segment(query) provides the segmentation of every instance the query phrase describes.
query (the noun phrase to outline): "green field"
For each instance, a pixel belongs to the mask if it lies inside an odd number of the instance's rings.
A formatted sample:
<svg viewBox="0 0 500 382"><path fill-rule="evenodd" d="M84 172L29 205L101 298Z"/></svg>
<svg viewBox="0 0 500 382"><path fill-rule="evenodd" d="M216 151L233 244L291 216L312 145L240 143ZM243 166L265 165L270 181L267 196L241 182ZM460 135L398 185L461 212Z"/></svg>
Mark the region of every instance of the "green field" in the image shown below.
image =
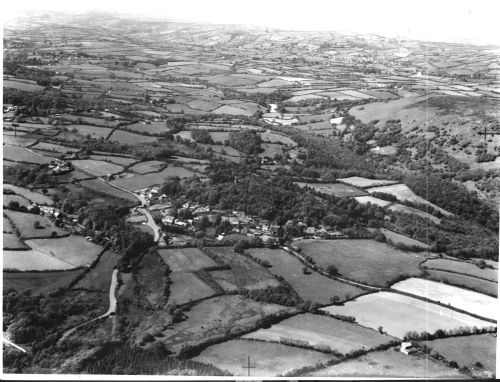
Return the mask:
<svg viewBox="0 0 500 382"><path fill-rule="evenodd" d="M11 222L19 231L20 236L24 239L35 238L44 238L53 237L55 231L55 236L61 236L66 235L69 233L63 229L57 227L50 221L46 217L38 215L9 210L4 210L4 214L8 217ZM37 221L39 225L35 227Z"/></svg>
<svg viewBox="0 0 500 382"><path fill-rule="evenodd" d="M90 270L73 288L77 289L81 288L89 290L103 291L107 292L109 289L111 281L113 269L117 264L119 257L116 253L109 251L105 251L101 256L95 267Z"/></svg>
<svg viewBox="0 0 500 382"><path fill-rule="evenodd" d="M111 133L112 129L110 128L96 126L86 125L69 125L65 127L70 131L77 132L77 133L86 137L90 134L90 137L96 139L103 138L107 138L110 133Z"/></svg>
<svg viewBox="0 0 500 382"><path fill-rule="evenodd" d="M423 354L419 354L408 356L402 353L401 353L398 348L374 352L351 360L345 361L333 366L304 375L307 377L315 377L368 378L437 378L451 379L468 378L456 370L447 367L441 363L435 361Z"/></svg>
<svg viewBox="0 0 500 382"><path fill-rule="evenodd" d="M441 282L449 283L449 284L470 289L480 293L482 293L494 296L498 296L498 284L495 282L483 280L478 278L459 274L451 273L443 271L435 270L427 270L429 279Z"/></svg>
<svg viewBox="0 0 500 382"><path fill-rule="evenodd" d="M22 196L34 203L45 205L52 205L55 203L50 198L40 193L32 191L22 187L17 186L4 183L3 188L8 189L13 191L17 194Z"/></svg>
<svg viewBox="0 0 500 382"><path fill-rule="evenodd" d="M153 172L157 172L161 170L162 168L166 166L166 163L161 161L149 161L145 162L141 162L136 164L131 167L128 168L128 171L131 171L139 174L143 174Z"/></svg>
<svg viewBox="0 0 500 382"><path fill-rule="evenodd" d="M169 131L169 128L167 127L165 122L152 122L148 124L136 123L124 126L122 127L127 129L140 134L144 133L148 133L154 135L158 135Z"/></svg>
<svg viewBox="0 0 500 382"><path fill-rule="evenodd" d="M135 145L135 144L146 143L156 142L158 139L155 137L150 137L143 135L136 134L121 130L116 129L111 135L108 139L114 141L116 141L122 144Z"/></svg>
<svg viewBox="0 0 500 382"><path fill-rule="evenodd" d="M275 377L285 375L293 370L306 366L310 366L336 359L333 356L315 351L302 349L290 346L274 343L236 339L216 345L210 347L201 352L199 356L193 358L193 360L212 364L237 376L247 376L247 370L244 368L248 361L249 355L252 368L250 371L252 377Z"/></svg>
<svg viewBox="0 0 500 382"><path fill-rule="evenodd" d="M337 296L340 302L364 293L363 290L354 286L331 279L316 272L309 274L304 274L303 269L304 265L296 258L282 250L275 250L264 248L254 248L246 251L252 256L259 259L268 261L273 266L268 269L271 273L284 278L304 301L308 300L322 304L329 304L332 297Z"/></svg>
<svg viewBox="0 0 500 382"><path fill-rule="evenodd" d="M85 180L78 183L83 187L89 189L97 193L102 193L106 195L110 196L114 198L123 199L130 203L137 204L138 200L136 197L129 193L112 186L105 182L97 179L92 179L90 180Z"/></svg>
<svg viewBox="0 0 500 382"><path fill-rule="evenodd" d="M31 290L33 295L41 294L42 295L46 295L57 290L59 288L65 288L83 271L79 270L78 271L40 272L3 272L3 289L13 288L22 292L29 290Z"/></svg>
<svg viewBox="0 0 500 382"><path fill-rule="evenodd" d="M30 163L37 164L50 164L53 159L49 157L30 151L24 148L10 145L3 145L3 156L4 160L8 160L16 162Z"/></svg>
<svg viewBox="0 0 500 382"><path fill-rule="evenodd" d="M20 239L15 233L3 233L3 249L12 250L16 250L29 249Z"/></svg>
<svg viewBox="0 0 500 382"><path fill-rule="evenodd" d="M401 244L408 246L414 246L427 249L431 247L429 245L409 237L390 230L383 228L379 228L380 232L386 237L387 241L394 245Z"/></svg>
<svg viewBox="0 0 500 382"><path fill-rule="evenodd" d="M182 271L197 271L208 267L212 267L217 265L214 261L207 256L204 252L197 248L181 248L177 249L159 249L158 252L163 260L173 272Z"/></svg>
<svg viewBox="0 0 500 382"><path fill-rule="evenodd" d="M34 149L53 152L61 153L65 154L70 153L77 152L80 150L77 148L73 148L57 144L45 142L39 142L35 146L31 147Z"/></svg>
<svg viewBox="0 0 500 382"><path fill-rule="evenodd" d="M321 193L329 195L333 195L339 197L351 197L364 196L369 194L363 190L350 186L340 183L311 183L295 182L299 187L304 188L309 188Z"/></svg>
<svg viewBox="0 0 500 382"><path fill-rule="evenodd" d="M138 161L136 159L111 155L95 155L93 154L88 157L93 160L106 161L119 165L124 166L128 166Z"/></svg>
<svg viewBox="0 0 500 382"><path fill-rule="evenodd" d="M217 293L210 286L193 273L189 272L172 272L170 275L170 279L172 283L170 286L170 293L169 304L174 305L181 305L192 301L196 301L202 299L215 295Z"/></svg>
<svg viewBox="0 0 500 382"><path fill-rule="evenodd" d="M89 173L94 176L99 177L105 176L109 174L115 174L123 171L123 167L115 164L103 161L91 160L73 160L72 163L74 167Z"/></svg>
<svg viewBox="0 0 500 382"><path fill-rule="evenodd" d="M304 254L312 257L317 265L325 269L330 265L337 267L339 274L346 278L376 286L387 286L402 275L420 275L419 263L426 258L421 254L404 252L393 248L389 245L372 240L360 240L356 239L342 240L311 240L297 241L294 245L302 249Z"/></svg>
<svg viewBox="0 0 500 382"><path fill-rule="evenodd" d="M30 201L22 196L13 194L4 194L3 197L3 205L4 207L8 207L10 202L17 202L19 206L23 206L28 207L31 203Z"/></svg>
<svg viewBox="0 0 500 382"><path fill-rule="evenodd" d="M118 178L111 182L127 190L133 191L139 189L140 189L163 183L167 177L172 176L178 176L182 178L190 177L200 175L183 167L179 167L171 166L173 167L168 167L163 170L159 172L141 175L134 176L125 178Z"/></svg>
<svg viewBox="0 0 500 382"><path fill-rule="evenodd" d="M3 270L30 271L39 271L62 270L66 270L75 269L74 265L63 261L54 257L49 254L43 253L35 249L29 250L3 250Z"/></svg>
<svg viewBox="0 0 500 382"><path fill-rule="evenodd" d="M328 351L334 351L345 354L355 350L366 349L370 349L390 342L397 339L390 336L381 334L377 331L354 324L342 321L326 316L305 313L284 320L279 323L274 325L267 329L261 329L243 336L246 339L253 339L265 341L288 343L292 343L298 346L311 346L317 350Z"/></svg>
<svg viewBox="0 0 500 382"><path fill-rule="evenodd" d="M473 372L474 376L491 377L496 373L496 349L497 337L492 334L484 334L480 335L476 335L446 338L429 341L423 341L422 343L437 352L449 361L455 361L461 367L466 367ZM482 368L475 365L476 362L480 362Z"/></svg>
<svg viewBox="0 0 500 382"><path fill-rule="evenodd" d="M430 259L423 264L426 268L453 272L475 277L486 279L490 281L498 281L498 270L494 269L486 268L482 269L475 265L469 262L455 260L443 259Z"/></svg>

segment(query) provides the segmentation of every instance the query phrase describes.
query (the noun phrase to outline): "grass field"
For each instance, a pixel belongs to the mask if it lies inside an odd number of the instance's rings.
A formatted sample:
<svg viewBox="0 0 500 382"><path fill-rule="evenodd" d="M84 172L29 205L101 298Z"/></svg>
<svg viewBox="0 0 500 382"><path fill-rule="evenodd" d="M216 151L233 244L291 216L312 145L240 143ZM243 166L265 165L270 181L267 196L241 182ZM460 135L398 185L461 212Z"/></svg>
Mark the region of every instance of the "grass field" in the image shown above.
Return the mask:
<svg viewBox="0 0 500 382"><path fill-rule="evenodd" d="M250 369L251 375L253 377L263 376L274 377L280 376L300 367L309 366L335 359L333 356L315 351L302 349L275 343L269 343L258 341L252 341L237 339L212 346L201 352L199 356L193 358L193 360L212 364L237 376L247 376L247 371L244 367L248 362L247 357L251 356L251 364L254 368Z"/></svg>
<svg viewBox="0 0 500 382"><path fill-rule="evenodd" d="M100 138L107 138L110 133L111 133L112 129L110 128L96 126L84 125L70 125L66 126L68 130L76 132L81 135L87 137L89 134L91 138L99 139Z"/></svg>
<svg viewBox="0 0 500 382"><path fill-rule="evenodd" d="M17 186L4 183L3 188L5 189L9 189L31 201L31 202L43 205L52 205L55 203L50 198L40 193L32 191L22 187Z"/></svg>
<svg viewBox="0 0 500 382"><path fill-rule="evenodd" d="M33 249L37 251L53 257L57 259L73 266L73 268L83 266L87 266L91 264L102 250L102 247L92 243L80 236L69 236L69 237L50 239L39 239L27 240L26 243Z"/></svg>
<svg viewBox="0 0 500 382"><path fill-rule="evenodd" d="M243 336L242 338L276 342L284 341L291 342L299 346L302 344L309 346L313 346L316 350L326 350L331 349L337 352L344 354L348 353L354 350L365 349L370 349L389 342L396 339L390 336L381 334L377 331L354 324L342 321L326 316L317 315L309 313L305 313L284 320L268 329L261 329Z"/></svg>
<svg viewBox="0 0 500 382"><path fill-rule="evenodd" d="M358 197L355 197L356 201L361 204L365 204L369 203L382 207L386 207L391 204L391 202L381 199L370 196L362 196Z"/></svg>
<svg viewBox="0 0 500 382"><path fill-rule="evenodd" d="M394 284L391 288L419 296L425 297L431 300L440 302L462 310L476 314L480 316L492 319L496 319L498 314L498 308L497 299L483 294L449 285L428 280L416 278L411 278Z"/></svg>
<svg viewBox="0 0 500 382"><path fill-rule="evenodd" d="M123 166L127 166L137 162L137 159L129 158L110 155L90 155L89 158L93 160L107 161Z"/></svg>
<svg viewBox="0 0 500 382"><path fill-rule="evenodd" d="M12 223L19 231L21 238L27 239L30 238L34 238L51 237L55 231L57 237L58 236L66 235L67 231L57 227L55 227L53 223L43 216L9 210L4 210L4 214L9 218ZM38 228L33 227L36 221L40 222Z"/></svg>
<svg viewBox="0 0 500 382"><path fill-rule="evenodd" d="M121 130L116 129L111 135L108 139L114 141L116 141L122 144L135 145L135 144L146 143L156 142L158 139L155 137L151 137L143 135L136 134Z"/></svg>
<svg viewBox="0 0 500 382"><path fill-rule="evenodd" d="M399 243L409 246L415 246L427 249L431 247L430 246L424 243L409 237L390 230L384 228L380 228L381 233L385 235L386 239L392 244L396 245Z"/></svg>
<svg viewBox="0 0 500 382"><path fill-rule="evenodd" d="M205 300L195 305L186 313L187 319L183 321L170 326L163 330L163 336L156 339L163 342L169 349L177 353L181 348L183 344L195 344L225 335L226 331L238 332L255 328L256 321L260 318L273 314L279 314L292 311L295 309L274 304L263 303L255 301L236 295L230 296L220 296Z"/></svg>
<svg viewBox="0 0 500 382"><path fill-rule="evenodd" d="M3 197L3 205L4 207L8 207L10 202L17 202L19 206L23 206L28 207L31 203L30 201L22 196L18 195L8 194L4 194Z"/></svg>
<svg viewBox="0 0 500 382"><path fill-rule="evenodd" d="M172 272L170 275L170 279L172 283L170 286L170 293L169 304L174 305L181 305L193 301L195 301L212 296L216 293L210 286L194 274L190 272Z"/></svg>
<svg viewBox="0 0 500 382"><path fill-rule="evenodd" d="M126 178L118 178L111 182L125 189L132 191L152 186L154 185L163 184L166 178L170 176L178 176L182 178L192 177L200 174L198 174L185 168L172 166L166 168L159 172L148 174L134 176Z"/></svg>
<svg viewBox="0 0 500 382"><path fill-rule="evenodd" d="M39 142L39 143L32 147L34 149L53 152L62 153L64 154L71 153L79 151L79 149L51 143L45 142Z"/></svg>
<svg viewBox="0 0 500 382"><path fill-rule="evenodd" d="M127 129L140 134L143 133L147 133L155 135L158 135L169 131L169 128L167 127L165 122L152 122L148 124L138 123L136 123L124 126Z"/></svg>
<svg viewBox="0 0 500 382"><path fill-rule="evenodd" d="M437 217L436 217L431 214L424 211L397 203L395 203L388 207L389 210L399 212L416 215L426 219L428 219L432 221L437 224L439 224L441 220Z"/></svg>
<svg viewBox="0 0 500 382"><path fill-rule="evenodd" d="M431 259L426 261L423 265L427 268L455 272L471 276L487 279L491 281L498 281L498 270L486 268L482 269L475 265L469 262L444 259Z"/></svg>
<svg viewBox="0 0 500 382"><path fill-rule="evenodd" d="M3 249L10 250L20 250L29 249L18 236L14 233L3 233Z"/></svg>
<svg viewBox="0 0 500 382"><path fill-rule="evenodd" d="M22 81L6 80L8 79L4 80L3 81L3 87L8 88L12 88L24 91L31 92L35 92L40 91L44 89L44 87L36 84L36 83Z"/></svg>
<svg viewBox="0 0 500 382"><path fill-rule="evenodd" d="M230 291L238 290L243 288L248 289L263 289L269 286L278 286L279 282L263 267L247 258L234 252L232 247L211 247L205 249L209 252L214 253L221 258L231 267L231 270L215 271L209 272L211 277L224 289Z"/></svg>
<svg viewBox="0 0 500 382"><path fill-rule="evenodd" d="M123 199L131 203L136 204L138 203L138 199L129 193L121 190L110 185L103 181L96 179L92 179L90 180L85 180L78 183L83 187L89 189L98 193L102 193L110 196L116 198Z"/></svg>
<svg viewBox="0 0 500 382"><path fill-rule="evenodd" d="M343 301L364 293L363 290L354 286L331 279L316 272L306 275L302 270L304 266L299 260L284 251L278 249L274 250L266 248L254 248L246 251L256 258L267 261L273 266L268 269L271 273L284 278L304 301L308 300L322 304L326 304L330 303L330 299L335 296L339 297L339 302Z"/></svg>
<svg viewBox="0 0 500 382"><path fill-rule="evenodd" d="M86 274L84 278L79 281L73 288L77 289L81 288L89 290L103 291L105 292L109 291L113 269L117 264L119 257L116 253L109 251L105 251L101 256L95 267Z"/></svg>
<svg viewBox="0 0 500 382"><path fill-rule="evenodd" d="M13 288L21 292L31 290L33 295L41 294L42 295L46 295L57 290L57 289L66 287L83 271L79 270L78 271L50 272L3 272L3 289Z"/></svg>
<svg viewBox="0 0 500 382"><path fill-rule="evenodd" d="M182 271L195 271L218 265L214 261L207 256L204 252L197 248L180 248L178 249L159 249L158 252L163 260L173 272Z"/></svg>
<svg viewBox="0 0 500 382"><path fill-rule="evenodd" d="M376 329L382 326L383 330L394 337L403 338L407 332L412 331L433 333L439 329L457 329L461 327L490 327L492 324L432 303L390 292L378 292L359 297L355 300L346 303L342 306L334 305L321 309L330 313L354 316L359 324L371 328Z"/></svg>
<svg viewBox="0 0 500 382"><path fill-rule="evenodd" d="M10 161L27 163L42 164L49 164L53 159L49 157L33 152L21 147L8 145L3 145L3 158Z"/></svg>
<svg viewBox="0 0 500 382"><path fill-rule="evenodd" d="M123 167L121 166L103 161L100 161L87 159L85 160L73 160L72 163L74 167L80 169L97 177L101 177L110 174L115 174L123 171Z"/></svg>
<svg viewBox="0 0 500 382"><path fill-rule="evenodd" d="M421 203L426 204L440 211L444 215L453 215L445 210L435 205L416 195L409 187L404 184L396 184L392 185L370 188L366 189L370 193L377 192L386 193L395 196L398 200L403 201L408 201L416 203Z"/></svg>
<svg viewBox="0 0 500 382"><path fill-rule="evenodd" d="M493 334L483 334L481 335L475 335L460 337L456 337L446 338L429 341L423 341L424 344L440 354L449 361L455 361L461 367L465 366L477 376L483 376L484 371L496 374L496 347L497 337L494 337ZM482 367L478 367L474 365L478 360L482 365Z"/></svg>
<svg viewBox="0 0 500 382"><path fill-rule="evenodd" d="M353 280L377 286L386 286L402 275L420 275L421 272L417 265L426 258L422 254L404 252L393 248L386 244L371 240L318 240L310 239L297 241L294 245L302 249L303 253L313 258L317 264L326 270L327 266L331 264L336 266L340 275Z"/></svg>
<svg viewBox="0 0 500 382"><path fill-rule="evenodd" d="M416 378L453 378L458 379L467 377L456 370L447 367L423 354L416 354L408 356L400 352L399 349L388 349L388 350L375 352L350 360L342 362L336 365L307 374L306 377L331 377L354 378Z"/></svg>
<svg viewBox="0 0 500 382"><path fill-rule="evenodd" d="M435 281L442 282L461 287L473 290L477 292L486 294L494 296L498 296L498 284L495 282L483 280L478 278L459 274L451 273L443 271L435 270L427 270L428 275L429 274L428 278Z"/></svg>
<svg viewBox="0 0 500 382"><path fill-rule="evenodd" d="M67 270L75 268L75 266L60 260L50 255L46 254L34 249L30 250L3 250L3 269L6 270L29 271L39 271L62 270Z"/></svg>
<svg viewBox="0 0 500 382"><path fill-rule="evenodd" d="M333 195L339 197L353 197L364 196L369 195L365 191L357 188L340 183L309 183L295 182L299 187L304 188L310 188L321 193L329 195Z"/></svg>
<svg viewBox="0 0 500 382"><path fill-rule="evenodd" d="M139 174L143 174L152 172L156 172L160 170L161 170L161 168L166 166L166 162L158 161L154 160L154 161L141 162L136 164L129 168L128 167L128 171L131 171Z"/></svg>
<svg viewBox="0 0 500 382"><path fill-rule="evenodd" d="M279 144L284 145L289 147L293 147L297 146L297 143L287 136L273 132L268 130L268 131L264 132L260 132L259 134L263 142Z"/></svg>
<svg viewBox="0 0 500 382"><path fill-rule="evenodd" d="M3 217L3 233L13 233L13 228L9 220L4 216Z"/></svg>

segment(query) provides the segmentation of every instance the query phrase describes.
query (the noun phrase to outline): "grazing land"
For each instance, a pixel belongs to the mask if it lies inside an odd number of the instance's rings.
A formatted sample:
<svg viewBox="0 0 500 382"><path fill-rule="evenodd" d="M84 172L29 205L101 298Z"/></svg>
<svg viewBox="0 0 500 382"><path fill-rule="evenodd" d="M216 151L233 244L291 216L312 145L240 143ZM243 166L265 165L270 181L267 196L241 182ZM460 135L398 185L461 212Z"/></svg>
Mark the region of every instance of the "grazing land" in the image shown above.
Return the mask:
<svg viewBox="0 0 500 382"><path fill-rule="evenodd" d="M449 361L455 361L461 367L467 367L476 377L491 377L496 374L496 337L492 334L484 334L480 335L475 335L460 337L453 337L421 342L441 355ZM477 362L481 363L478 366Z"/></svg>
<svg viewBox="0 0 500 382"><path fill-rule="evenodd" d="M429 259L423 264L426 268L447 271L453 272L485 279L492 281L498 281L498 270L494 269L485 268L481 269L476 265L472 263L463 261L458 261L446 259Z"/></svg>
<svg viewBox="0 0 500 382"><path fill-rule="evenodd" d="M297 346L310 346L317 350L327 351L330 349L343 355L356 350L373 348L388 343L396 338L381 334L377 331L354 324L342 321L326 316L317 315L306 313L286 319L272 326L268 329L261 329L243 336L242 338L274 342L279 342L293 344Z"/></svg>
<svg viewBox="0 0 500 382"><path fill-rule="evenodd" d="M305 240L297 241L294 245L302 249L303 253L312 257L317 264L326 270L329 265L333 265L337 268L340 275L349 279L377 286L388 286L399 277L404 275L409 276L422 274L418 266L425 258L422 254L408 253L395 249L384 243L377 242L373 240L350 240Z"/></svg>
<svg viewBox="0 0 500 382"><path fill-rule="evenodd" d="M98 179L91 179L89 180L85 180L78 183L78 184L87 189L89 189L97 193L101 193L110 196L114 198L122 199L128 202L128 203L137 204L138 202L137 198L130 194L130 193L114 187L103 181Z"/></svg>
<svg viewBox="0 0 500 382"><path fill-rule="evenodd" d="M102 161L92 160L73 160L73 166L79 169L89 173L94 176L99 177L105 176L111 174L115 174L123 171L123 167L118 165Z"/></svg>
<svg viewBox="0 0 500 382"><path fill-rule="evenodd" d="M173 272L182 271L186 272L191 271L197 271L209 267L213 267L217 265L214 261L207 256L202 250L195 248L184 248L180 249L162 249L158 250L158 253Z"/></svg>
<svg viewBox="0 0 500 382"><path fill-rule="evenodd" d="M174 305L181 305L193 301L195 301L210 297L216 294L218 292L213 290L210 286L195 274L190 272L173 272L170 276L171 283L169 304Z"/></svg>
<svg viewBox="0 0 500 382"><path fill-rule="evenodd" d="M498 295L498 283L460 274L457 274L444 271L435 270L427 269L428 278L432 280L449 284L464 288L470 289L477 292L497 297Z"/></svg>
<svg viewBox="0 0 500 382"><path fill-rule="evenodd" d="M78 289L80 288L89 290L108 292L111 282L113 269L116 267L118 260L118 256L116 253L109 251L105 251L101 256L97 264L72 288Z"/></svg>
<svg viewBox="0 0 500 382"><path fill-rule="evenodd" d="M66 270L75 269L74 265L63 261L52 256L34 249L27 250L3 250L3 270L30 271L39 271L62 270Z"/></svg>
<svg viewBox="0 0 500 382"><path fill-rule="evenodd" d="M153 172L157 172L161 170L162 168L166 166L166 162L156 161L148 161L146 162L141 162L134 165L128 168L128 171L131 171L139 174L143 174Z"/></svg>
<svg viewBox="0 0 500 382"><path fill-rule="evenodd" d="M334 305L321 309L332 314L338 314L355 317L358 324L371 328L377 329L381 326L384 332L395 337L402 338L408 331L416 331L420 333L426 331L432 334L439 329L457 329L464 326L469 327L488 328L493 324L452 310L432 303L390 292L379 292L359 297L352 301L345 303L342 307Z"/></svg>
<svg viewBox="0 0 500 382"><path fill-rule="evenodd" d="M392 285L392 288L400 291L427 298L433 301L437 301L480 316L492 319L496 319L498 311L498 306L497 299L492 297L475 292L452 286L428 280L416 278L411 278Z"/></svg>
<svg viewBox="0 0 500 382"><path fill-rule="evenodd" d="M162 184L167 177L174 176L178 176L182 178L192 177L199 174L185 168L181 167L170 166L158 172L147 174L115 179L112 183L127 190L132 191L148 187L155 185Z"/></svg>
<svg viewBox="0 0 500 382"><path fill-rule="evenodd" d="M306 366L310 366L336 359L333 356L315 351L302 349L275 343L237 339L215 345L206 349L193 359L197 361L213 364L221 369L229 371L233 376L246 376L247 372L244 367L247 363L248 355L251 355L251 364L254 368L250 369L252 376L269 376L273 377L284 376L293 370Z"/></svg>
<svg viewBox="0 0 500 382"><path fill-rule="evenodd" d="M59 288L64 288L69 286L69 284L83 271L79 270L77 271L38 272L4 272L3 277L4 289L13 288L19 291L24 292L30 290L33 295L47 295L55 291Z"/></svg>
<svg viewBox="0 0 500 382"><path fill-rule="evenodd" d="M149 143L156 142L158 138L142 135L136 134L121 130L115 129L108 139L112 141L116 141L121 144L125 144L132 145L142 143Z"/></svg>
<svg viewBox="0 0 500 382"><path fill-rule="evenodd" d="M308 183L296 182L297 185L302 188L310 188L318 192L339 197L355 197L368 195L368 193L360 189L340 183Z"/></svg>
<svg viewBox="0 0 500 382"><path fill-rule="evenodd" d="M394 245L401 244L408 246L413 246L428 249L431 247L429 245L409 237L390 230L383 228L379 228L380 232L384 235L389 242ZM435 260L427 260L426 264Z"/></svg>
<svg viewBox="0 0 500 382"><path fill-rule="evenodd" d="M385 180L375 179L371 179L355 176L351 177L338 179L339 182L342 182L351 185L355 187L363 188L367 188L388 185L396 183L397 183L397 181Z"/></svg>
<svg viewBox="0 0 500 382"><path fill-rule="evenodd" d="M414 378L416 375L419 378L443 378L464 379L468 378L457 370L447 367L440 363L423 354L419 354L408 356L400 352L398 348L383 351L379 351L367 354L355 359L342 362L336 365L307 374L306 377L326 377L359 378L375 377L382 378Z"/></svg>
<svg viewBox="0 0 500 382"><path fill-rule="evenodd" d="M316 272L312 271L308 274L304 274L303 270L304 265L296 258L282 250L275 250L264 248L255 248L247 251L251 256L263 261L267 261L273 266L267 270L272 273L285 279L304 301L310 301L322 304L326 304L330 303L332 298L336 296L339 302L352 298L364 293L363 289L335 280L331 279Z"/></svg>
<svg viewBox="0 0 500 382"><path fill-rule="evenodd" d="M24 244L24 242L19 239L16 234L12 233L3 233L3 249L16 250L30 249Z"/></svg>
<svg viewBox="0 0 500 382"><path fill-rule="evenodd" d="M4 194L3 197L3 205L4 207L8 207L10 202L17 202L19 206L23 206L26 207L30 205L31 204L29 200L23 197L24 196L16 195Z"/></svg>
<svg viewBox="0 0 500 382"><path fill-rule="evenodd" d="M9 210L4 210L4 213L12 223L18 230L21 238L25 239L36 238L46 238L51 237L64 236L69 233L65 230L55 226L50 220L43 216L15 211Z"/></svg>
<svg viewBox="0 0 500 382"><path fill-rule="evenodd" d="M43 155L34 152L24 148L15 146L7 145L3 145L3 156L4 160L8 160L16 162L38 164L43 163L48 164L52 162L52 159Z"/></svg>

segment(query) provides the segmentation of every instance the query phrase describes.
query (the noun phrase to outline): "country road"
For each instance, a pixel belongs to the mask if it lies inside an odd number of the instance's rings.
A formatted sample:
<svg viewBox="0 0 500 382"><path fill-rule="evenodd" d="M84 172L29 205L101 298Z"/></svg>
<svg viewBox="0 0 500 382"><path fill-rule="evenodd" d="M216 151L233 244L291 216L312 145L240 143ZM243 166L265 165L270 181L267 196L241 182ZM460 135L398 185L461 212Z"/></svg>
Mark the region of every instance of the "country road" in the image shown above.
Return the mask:
<svg viewBox="0 0 500 382"><path fill-rule="evenodd" d="M4 337L3 338L3 343L7 345L15 348L25 353L27 353L27 350L18 345L17 345Z"/></svg>

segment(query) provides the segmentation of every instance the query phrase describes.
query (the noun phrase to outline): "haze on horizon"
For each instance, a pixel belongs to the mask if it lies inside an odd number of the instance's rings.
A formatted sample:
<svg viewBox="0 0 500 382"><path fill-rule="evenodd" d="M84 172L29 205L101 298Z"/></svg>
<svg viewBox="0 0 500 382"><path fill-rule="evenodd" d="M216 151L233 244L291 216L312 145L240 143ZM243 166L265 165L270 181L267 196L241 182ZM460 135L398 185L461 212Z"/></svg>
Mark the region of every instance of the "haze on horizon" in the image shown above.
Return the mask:
<svg viewBox="0 0 500 382"><path fill-rule="evenodd" d="M347 2L320 0L310 0L306 2L278 0L273 1L257 0L250 1L212 0L188 0L172 3L155 0L144 0L140 2L129 2L90 0L84 2L74 3L61 0L46 0L42 2L35 0L26 0L22 2L11 2L3 5L2 13L5 19L13 18L17 13L25 11L47 11L72 12L101 11L183 21L223 24L233 24L291 30L326 31L344 31L377 34L388 37L398 37L422 40L500 45L500 24L498 20L500 13L500 2L493 0L442 1L424 0L417 2L390 0L351 0Z"/></svg>

